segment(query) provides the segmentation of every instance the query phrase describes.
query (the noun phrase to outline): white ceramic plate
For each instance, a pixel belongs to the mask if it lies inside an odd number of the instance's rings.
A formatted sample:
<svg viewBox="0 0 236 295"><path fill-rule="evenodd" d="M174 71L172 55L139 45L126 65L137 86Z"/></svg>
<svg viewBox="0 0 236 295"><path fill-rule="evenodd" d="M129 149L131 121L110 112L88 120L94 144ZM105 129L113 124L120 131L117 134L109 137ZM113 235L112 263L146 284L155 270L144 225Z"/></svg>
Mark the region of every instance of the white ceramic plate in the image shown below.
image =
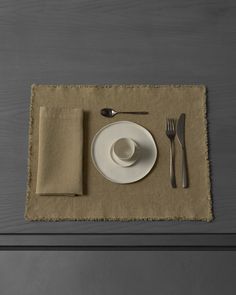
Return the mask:
<svg viewBox="0 0 236 295"><path fill-rule="evenodd" d="M118 121L105 126L97 132L93 139L91 146L91 154L93 162L98 171L107 179L113 182L122 184L135 182L141 179L147 175L150 171L155 163L157 158L157 148L154 140L151 134L148 130L141 126L135 123L128 121ZM113 143L120 138L125 138L123 137L131 138L138 144L141 150L141 154L138 160L134 165L127 167L122 167L115 163L111 157L110 153L110 149Z"/></svg>

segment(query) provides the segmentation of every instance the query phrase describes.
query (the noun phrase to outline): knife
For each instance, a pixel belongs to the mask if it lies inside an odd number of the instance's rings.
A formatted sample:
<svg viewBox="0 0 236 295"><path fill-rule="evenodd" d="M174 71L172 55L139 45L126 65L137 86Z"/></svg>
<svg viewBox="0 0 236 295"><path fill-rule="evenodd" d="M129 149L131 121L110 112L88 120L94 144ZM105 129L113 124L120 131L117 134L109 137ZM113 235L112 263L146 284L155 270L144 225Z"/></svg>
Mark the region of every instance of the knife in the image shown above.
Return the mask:
<svg viewBox="0 0 236 295"><path fill-rule="evenodd" d="M185 115L183 112L178 119L177 128L177 136L180 144L182 148L182 186L183 188L187 188L188 186L188 182L187 163L186 155L185 140Z"/></svg>

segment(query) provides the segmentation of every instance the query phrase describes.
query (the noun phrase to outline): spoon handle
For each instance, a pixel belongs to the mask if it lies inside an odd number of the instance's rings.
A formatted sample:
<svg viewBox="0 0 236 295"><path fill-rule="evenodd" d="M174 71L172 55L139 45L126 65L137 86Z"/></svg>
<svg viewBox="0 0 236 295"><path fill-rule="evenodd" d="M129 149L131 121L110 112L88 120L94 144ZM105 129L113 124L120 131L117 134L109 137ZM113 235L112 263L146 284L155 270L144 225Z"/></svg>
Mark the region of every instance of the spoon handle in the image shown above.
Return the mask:
<svg viewBox="0 0 236 295"><path fill-rule="evenodd" d="M141 111L137 112L116 112L119 114L136 114L145 115L149 113L144 111Z"/></svg>

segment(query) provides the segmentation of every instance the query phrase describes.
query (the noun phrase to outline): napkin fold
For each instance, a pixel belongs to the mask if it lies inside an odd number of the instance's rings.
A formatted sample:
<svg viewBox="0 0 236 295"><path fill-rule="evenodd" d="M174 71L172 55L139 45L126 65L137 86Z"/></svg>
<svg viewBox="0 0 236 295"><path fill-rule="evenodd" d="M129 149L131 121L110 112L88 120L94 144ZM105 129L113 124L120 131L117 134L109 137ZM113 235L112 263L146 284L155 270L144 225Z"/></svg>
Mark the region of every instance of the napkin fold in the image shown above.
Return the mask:
<svg viewBox="0 0 236 295"><path fill-rule="evenodd" d="M83 177L82 173L83 149L83 111L79 108L53 107L45 107L40 107L39 122L39 139L38 162L36 188L36 194L42 195L63 196L72 196L81 195L83 192Z"/></svg>

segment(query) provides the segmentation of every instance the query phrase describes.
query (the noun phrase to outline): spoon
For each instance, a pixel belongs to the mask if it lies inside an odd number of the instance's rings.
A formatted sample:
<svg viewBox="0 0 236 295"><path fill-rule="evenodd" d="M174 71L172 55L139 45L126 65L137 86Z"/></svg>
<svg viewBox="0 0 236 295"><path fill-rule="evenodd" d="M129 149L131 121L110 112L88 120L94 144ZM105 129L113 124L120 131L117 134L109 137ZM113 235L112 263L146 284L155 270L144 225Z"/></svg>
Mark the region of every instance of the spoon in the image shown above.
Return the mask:
<svg viewBox="0 0 236 295"><path fill-rule="evenodd" d="M102 110L101 108L100 114L106 117L110 117L109 118L113 117L118 114L136 114L145 115L149 113L147 112L122 112L120 111L118 112L110 108L103 108Z"/></svg>

